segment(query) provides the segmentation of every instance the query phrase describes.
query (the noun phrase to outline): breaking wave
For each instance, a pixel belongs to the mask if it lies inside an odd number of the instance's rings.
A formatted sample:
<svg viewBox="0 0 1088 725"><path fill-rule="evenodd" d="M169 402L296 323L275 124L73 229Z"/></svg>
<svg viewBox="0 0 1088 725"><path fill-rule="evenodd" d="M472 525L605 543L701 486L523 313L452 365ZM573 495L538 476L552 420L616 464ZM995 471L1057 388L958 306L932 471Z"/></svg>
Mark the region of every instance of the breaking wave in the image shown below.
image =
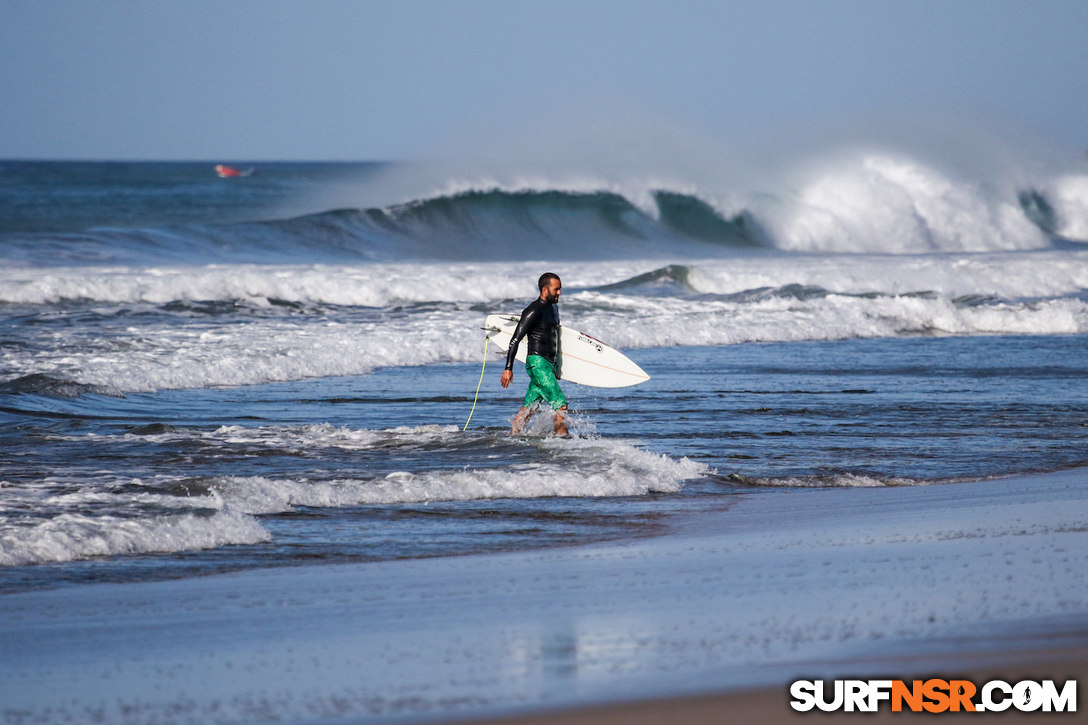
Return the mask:
<svg viewBox="0 0 1088 725"><path fill-rule="evenodd" d="M470 184L389 206L336 209L292 218L236 223L194 223L155 228L102 226L67 232L9 232L0 236L0 257L13 266L114 265L220 263L276 264L414 260L498 260L654 258L673 255L734 256L750 251L903 253L1008 251L1046 248L1059 240L1088 241L1088 176L1073 173L1004 192L983 184L954 179L920 162L873 152L826 165L823 170L775 190L704 191L691 186L564 185L539 182L533 185Z"/></svg>

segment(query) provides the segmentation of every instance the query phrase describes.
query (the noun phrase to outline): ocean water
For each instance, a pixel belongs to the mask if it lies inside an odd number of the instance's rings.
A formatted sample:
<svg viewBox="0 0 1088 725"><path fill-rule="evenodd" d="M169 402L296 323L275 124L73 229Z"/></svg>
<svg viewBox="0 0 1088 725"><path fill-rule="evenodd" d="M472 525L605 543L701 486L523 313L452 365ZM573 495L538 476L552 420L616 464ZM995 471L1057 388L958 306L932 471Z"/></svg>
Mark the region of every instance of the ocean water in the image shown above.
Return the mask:
<svg viewBox="0 0 1088 725"><path fill-rule="evenodd" d="M689 512L727 511L739 496L787 496L792 489L935 485L1086 466L1088 456L1088 172L1062 169L1021 180L963 179L906 156L858 152L797 183L772 190L604 180L502 182L431 175L426 168L380 164L260 164L251 178L218 179L211 163L0 162L0 592L113 581L173 578L249 568L456 555L640 537L681 526ZM572 437L550 437L545 415L525 437L507 435L526 380L519 365L511 390L500 388L501 354L490 349L476 408L473 399L485 360L483 320L489 312L517 312L535 296L535 279L546 270L563 278L562 319L624 350L653 377L641 386L608 391L569 384ZM409 173L425 191L376 205Z"/></svg>

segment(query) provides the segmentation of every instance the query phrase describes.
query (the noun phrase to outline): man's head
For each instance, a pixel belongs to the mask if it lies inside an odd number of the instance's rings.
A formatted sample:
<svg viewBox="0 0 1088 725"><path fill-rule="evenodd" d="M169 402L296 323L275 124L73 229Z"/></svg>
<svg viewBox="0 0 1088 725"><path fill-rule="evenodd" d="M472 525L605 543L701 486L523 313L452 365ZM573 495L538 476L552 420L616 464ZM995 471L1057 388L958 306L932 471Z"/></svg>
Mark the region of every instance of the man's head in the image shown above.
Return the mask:
<svg viewBox="0 0 1088 725"><path fill-rule="evenodd" d="M561 293L561 280L555 273L549 273L542 274L538 281L538 288L540 291L540 296L545 302L552 303L557 302Z"/></svg>

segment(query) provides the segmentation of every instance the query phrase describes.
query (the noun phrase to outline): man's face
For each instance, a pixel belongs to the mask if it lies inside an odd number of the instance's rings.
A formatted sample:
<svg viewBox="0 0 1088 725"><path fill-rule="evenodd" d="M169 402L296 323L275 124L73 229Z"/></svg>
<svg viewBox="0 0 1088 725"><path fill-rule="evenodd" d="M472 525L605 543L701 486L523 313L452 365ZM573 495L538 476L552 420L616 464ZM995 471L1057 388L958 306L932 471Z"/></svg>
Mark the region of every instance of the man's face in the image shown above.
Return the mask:
<svg viewBox="0 0 1088 725"><path fill-rule="evenodd" d="M546 287L542 288L542 297L546 303L554 303L558 301L561 293L561 281L558 279L551 279Z"/></svg>

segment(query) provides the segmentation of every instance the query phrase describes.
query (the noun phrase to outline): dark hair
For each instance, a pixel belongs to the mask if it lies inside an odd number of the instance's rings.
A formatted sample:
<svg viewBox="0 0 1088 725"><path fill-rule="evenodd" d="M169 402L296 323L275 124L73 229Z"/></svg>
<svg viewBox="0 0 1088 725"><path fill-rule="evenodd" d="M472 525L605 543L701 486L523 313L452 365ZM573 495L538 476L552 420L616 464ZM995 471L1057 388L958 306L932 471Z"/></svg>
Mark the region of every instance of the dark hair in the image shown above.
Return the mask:
<svg viewBox="0 0 1088 725"><path fill-rule="evenodd" d="M538 290L543 290L549 284L552 279L559 280L559 276L551 272L547 272L540 276L538 280Z"/></svg>

